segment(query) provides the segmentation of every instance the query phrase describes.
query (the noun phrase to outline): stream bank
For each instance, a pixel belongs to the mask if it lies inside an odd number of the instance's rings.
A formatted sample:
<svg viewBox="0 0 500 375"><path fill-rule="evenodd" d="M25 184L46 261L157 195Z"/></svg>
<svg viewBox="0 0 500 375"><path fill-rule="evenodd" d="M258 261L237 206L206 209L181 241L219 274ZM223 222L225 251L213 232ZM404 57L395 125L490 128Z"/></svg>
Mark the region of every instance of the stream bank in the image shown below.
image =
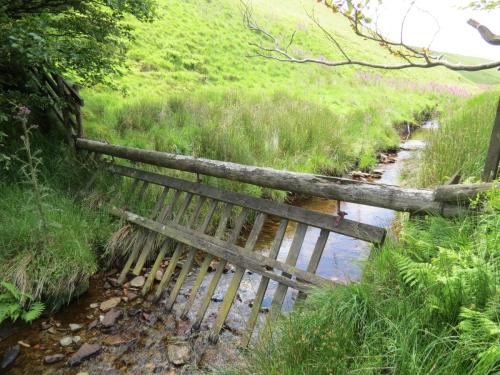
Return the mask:
<svg viewBox="0 0 500 375"><path fill-rule="evenodd" d="M165 298L157 305L138 297L138 291L129 282L124 289L113 283L117 270L92 278L89 291L61 311L45 319L41 319L30 326L21 324L15 325L14 331L6 329L0 330L0 354L19 344L20 354L7 374L41 373L50 374L76 374L80 373L99 374L106 372L112 374L155 374L197 373L230 364L234 364L239 359L238 341L243 332L252 301L260 281L260 275L247 272L219 341L215 346L206 346L204 335L212 324L232 276L230 267L222 278L215 293L198 337L192 336L188 339L193 312L186 321L177 319L195 276L192 272L180 293L172 315L164 311ZM337 234L328 239L317 273L322 276L353 282L358 281L362 275L363 263L369 258L370 244ZM396 184L405 161L413 156L414 151L423 146L423 142L412 140L402 143L402 150L395 156L387 155L381 158L384 162L377 166L381 176L378 182L388 184ZM342 202L340 208L347 213L349 219L384 227L390 226L395 213L391 210ZM293 205L330 214L336 212L338 202L317 198L296 200ZM297 264L298 268L305 269L319 233L319 229L309 228ZM277 227L277 222L268 219L257 246L258 250L267 252ZM95 354L90 355L90 359L78 365L73 357L82 350L82 342L93 346ZM293 237L294 226L289 225L279 256L280 261L285 259ZM261 320L269 308L276 285L271 282L264 299ZM283 309L290 310L295 296L289 290ZM115 306L109 310L103 309L102 302ZM201 290L205 289L210 280L206 278ZM72 362L76 365L70 368L67 362Z"/></svg>

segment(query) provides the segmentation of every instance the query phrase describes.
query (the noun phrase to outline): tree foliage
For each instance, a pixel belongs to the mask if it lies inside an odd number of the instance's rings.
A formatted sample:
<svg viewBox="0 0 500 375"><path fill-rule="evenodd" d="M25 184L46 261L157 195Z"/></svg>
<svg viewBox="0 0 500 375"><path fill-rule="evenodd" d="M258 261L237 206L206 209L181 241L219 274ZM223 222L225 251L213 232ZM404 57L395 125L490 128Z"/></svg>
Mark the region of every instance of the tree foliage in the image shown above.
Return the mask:
<svg viewBox="0 0 500 375"><path fill-rule="evenodd" d="M69 76L79 84L90 85L109 81L109 77L119 73L124 64L124 57L128 42L133 38L133 31L128 21L132 16L143 21L153 20L155 13L155 0L12 0L0 0L0 79L0 120L6 120L8 113L12 114L13 108L18 105L38 106L34 91L29 82L29 69L36 66Z"/></svg>

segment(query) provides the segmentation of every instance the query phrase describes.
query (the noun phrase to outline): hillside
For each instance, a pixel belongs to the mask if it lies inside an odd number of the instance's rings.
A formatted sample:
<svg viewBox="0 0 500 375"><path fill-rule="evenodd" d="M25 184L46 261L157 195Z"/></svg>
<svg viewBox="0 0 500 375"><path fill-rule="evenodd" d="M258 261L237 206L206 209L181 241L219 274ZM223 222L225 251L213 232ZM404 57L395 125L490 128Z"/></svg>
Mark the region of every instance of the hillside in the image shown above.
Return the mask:
<svg viewBox="0 0 500 375"><path fill-rule="evenodd" d="M86 101L85 119L89 137L161 150L299 170L341 173L358 163L363 169L375 163L375 150L393 147L399 143L392 124L415 120L415 116L456 95L463 97L477 88L460 74L440 69L388 72L348 67L334 69L311 65L294 65L248 57L251 50L248 43L256 38L243 24L238 0L206 1L175 1L162 1L158 19L152 23L135 23L137 38L128 55L129 70L116 83L120 91L98 88L83 91ZM298 29L293 48L305 54L327 54L332 50L330 43L308 17L305 10L315 6L313 2L292 1L271 3L261 0L253 2L256 19L272 32L286 37ZM345 21L322 7L316 7L316 13L322 23L335 33L353 55L365 59L391 60L377 46L355 39ZM263 149L263 140L275 139L273 145ZM298 142L306 137L312 142Z"/></svg>
<svg viewBox="0 0 500 375"><path fill-rule="evenodd" d="M475 83L482 85L500 85L500 72L496 69L491 69L483 71L475 72L469 72L465 71L460 73L466 78ZM447 53L445 57L451 61L456 63L477 64L484 63L488 61L484 59L480 58Z"/></svg>

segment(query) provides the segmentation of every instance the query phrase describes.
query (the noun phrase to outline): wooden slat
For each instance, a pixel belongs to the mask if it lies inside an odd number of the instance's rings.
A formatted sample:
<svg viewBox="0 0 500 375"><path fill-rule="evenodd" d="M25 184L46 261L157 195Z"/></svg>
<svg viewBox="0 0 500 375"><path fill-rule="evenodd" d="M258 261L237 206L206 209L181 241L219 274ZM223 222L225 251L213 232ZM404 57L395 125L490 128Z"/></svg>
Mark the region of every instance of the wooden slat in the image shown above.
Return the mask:
<svg viewBox="0 0 500 375"><path fill-rule="evenodd" d="M245 268L236 265L236 268L222 303L218 311L217 318L211 333L210 336L211 343L217 342L219 334L228 315L235 298L241 282L245 273ZM259 213L255 221L251 232L245 246L245 251L249 252L253 252L267 215L263 213Z"/></svg>
<svg viewBox="0 0 500 375"><path fill-rule="evenodd" d="M165 307L166 311L171 311L172 307L176 300L178 294L189 273L194 262L197 250L192 248L188 248L188 255L174 286L174 287L170 293L169 298L167 302ZM215 210L217 203L216 201L211 201L209 205L209 210L204 222L197 230L202 233L205 233L208 228L211 218Z"/></svg>
<svg viewBox="0 0 500 375"><path fill-rule="evenodd" d="M142 290L142 294L146 294L154 279L156 272L168 249L170 242L169 238L165 239L160 247L160 251L156 258L150 273ZM176 214L172 222L178 224L181 220L186 212L194 196L190 193L187 193L181 206L179 210ZM151 239L151 246L145 248L135 267L134 272L138 269L139 273L144 264L147 259L148 254L144 254L152 249L155 237L152 234ZM164 278L166 273L173 268L169 265L163 276ZM168 216L164 219L168 220ZM172 262L174 255L171 260ZM140 264L140 268L138 267Z"/></svg>
<svg viewBox="0 0 500 375"><path fill-rule="evenodd" d="M139 253L140 249L140 244L144 242L145 238L149 235L142 227L140 230L135 232L132 245L132 251L128 258L126 263L117 281L121 284L125 281L127 274L132 266ZM168 187L165 187L162 192L157 202L157 206L160 207L164 202L168 193L169 189ZM126 196L130 198L135 191L138 184L138 180L134 179ZM150 218L155 219L159 216L158 212L159 208L155 207Z"/></svg>
<svg viewBox="0 0 500 375"><path fill-rule="evenodd" d="M269 330L270 325L276 318L280 314L283 303L285 299L288 288L288 285L279 284L276 289L273 298L270 310L266 318L262 333L266 334ZM286 264L293 266L295 266L307 231L307 226L301 223L299 223L296 229L293 240L286 259ZM287 277L291 277L291 275L284 272L281 276Z"/></svg>
<svg viewBox="0 0 500 375"><path fill-rule="evenodd" d="M136 276L140 274L145 263L151 251L154 246L154 241L156 237L154 233L150 233L149 238L149 245L144 247L142 252L138 259L133 271ZM193 196L191 193L187 193L181 207L176 215L175 214L174 222L179 223L182 218L187 210L192 200ZM172 204L173 209L175 204Z"/></svg>
<svg viewBox="0 0 500 375"><path fill-rule="evenodd" d="M240 345L243 347L247 347L251 339L254 328L268 287L270 279L267 277L262 276L248 319L245 334L241 340ZM286 231L288 223L288 219L282 219L282 220L277 231L269 254L269 258L276 259L279 253Z"/></svg>
<svg viewBox="0 0 500 375"><path fill-rule="evenodd" d="M213 256L210 254L205 254L204 261L200 267L196 278L192 288L191 288L188 299L185 304L183 310L181 314L181 319L185 319L191 308L194 302L195 298L202 283L208 271L209 266L213 259ZM231 204L225 204L223 211L223 213L216 231L215 237L220 238L225 230L233 207Z"/></svg>
<svg viewBox="0 0 500 375"><path fill-rule="evenodd" d="M200 327L209 305L214 294L221 277L224 272L227 261L224 257L220 257L219 262L213 275L204 297L202 303L197 312L197 316L195 321L193 324L192 329L196 330ZM236 220L235 225L227 241L227 244L234 244L237 240L245 222L246 218L248 214L248 209L243 208L238 216ZM220 236L216 237L217 238L221 238Z"/></svg>
<svg viewBox="0 0 500 375"><path fill-rule="evenodd" d="M260 198L250 197L243 194L222 190L198 183L188 181L127 167L112 164L107 166L111 172L130 177L136 178L153 183L178 189L205 196L217 200L248 208L271 215L285 218L312 226L338 233L377 244L383 243L386 231L382 228L345 219L339 221L337 216L329 215L289 205L283 204Z"/></svg>
<svg viewBox="0 0 500 375"><path fill-rule="evenodd" d="M178 243L170 260L167 268L164 275L163 275L157 290L156 295L159 298L163 289L168 283L172 274L175 270L179 259L182 254L184 245L180 243ZM187 224L188 229L192 227L198 218L201 208L204 203L206 199L205 197L200 197ZM157 269L154 269L154 274L152 271L149 276L150 282L144 285L142 292L144 294L146 294L148 290L154 279ZM164 278L165 274L169 274L170 277Z"/></svg>
<svg viewBox="0 0 500 375"><path fill-rule="evenodd" d="M311 274L279 261L270 259L257 253L247 253L245 249L238 246L186 228L172 222L161 224L128 211L113 207L108 210L114 215L135 224L162 234L174 240L204 251L216 257L220 257L232 263L242 265L252 272L256 272L300 291L310 291L311 285L315 286L334 285L343 281L336 279L326 279L320 276ZM270 271L269 268L274 269L278 271L285 272L297 278L304 280L304 282L299 282Z"/></svg>

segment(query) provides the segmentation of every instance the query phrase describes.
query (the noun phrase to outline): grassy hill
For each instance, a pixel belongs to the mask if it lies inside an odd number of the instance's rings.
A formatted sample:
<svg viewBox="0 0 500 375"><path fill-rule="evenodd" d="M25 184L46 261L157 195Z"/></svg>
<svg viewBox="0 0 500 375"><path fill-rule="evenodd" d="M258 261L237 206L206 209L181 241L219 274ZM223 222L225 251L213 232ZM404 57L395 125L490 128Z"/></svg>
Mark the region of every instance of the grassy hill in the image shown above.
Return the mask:
<svg viewBox="0 0 500 375"><path fill-rule="evenodd" d="M483 85L500 85L500 72L496 69L491 69L483 71L475 72L467 72L469 71L460 72L464 77L475 83ZM455 63L478 64L488 62L488 60L476 57L465 56L447 53L445 56L446 58Z"/></svg>
<svg viewBox="0 0 500 375"><path fill-rule="evenodd" d="M365 168L375 164L375 150L397 146L399 140L391 125L407 121L415 121L415 116L456 95L463 96L477 89L471 82L459 74L441 69L388 72L351 67L329 68L313 65L295 65L248 57L251 52L249 42L258 37L244 27L238 0L206 1L162 1L158 20L149 24L135 23L137 39L128 53L129 70L116 83L121 91L99 88L84 91L86 102L85 119L88 136L124 144L240 162L307 171L330 173L342 173L356 165ZM299 54L323 55L327 58L337 57L330 43L308 17L305 10L314 7L321 22L335 34L353 56L381 61L392 60L378 46L355 38L345 20L311 1L270 2L259 0L253 2L255 17L264 27L285 38L297 29L293 50Z"/></svg>

